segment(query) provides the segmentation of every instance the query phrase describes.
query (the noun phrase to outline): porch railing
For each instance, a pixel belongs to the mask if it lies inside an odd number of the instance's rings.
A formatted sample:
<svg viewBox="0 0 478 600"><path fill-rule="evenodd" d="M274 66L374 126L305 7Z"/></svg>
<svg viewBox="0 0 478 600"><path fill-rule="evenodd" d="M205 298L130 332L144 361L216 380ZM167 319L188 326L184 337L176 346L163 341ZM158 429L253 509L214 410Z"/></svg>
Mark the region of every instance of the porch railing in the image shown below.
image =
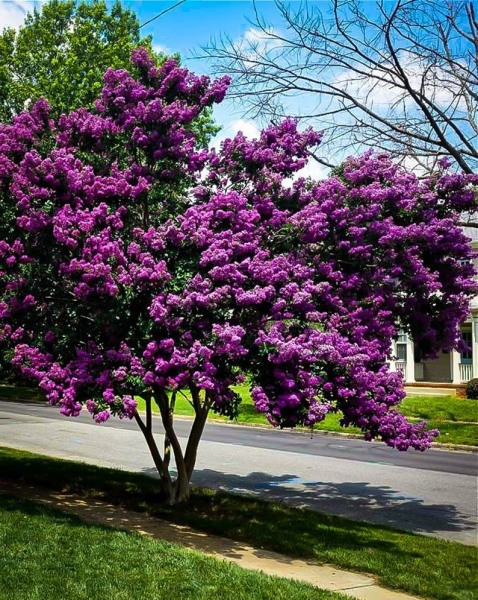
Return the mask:
<svg viewBox="0 0 478 600"><path fill-rule="evenodd" d="M397 372L401 373L404 380L405 382L407 379L407 362L405 361L395 361L395 368Z"/></svg>
<svg viewBox="0 0 478 600"><path fill-rule="evenodd" d="M460 382L464 383L469 381L473 378L472 365L473 364L467 364L460 363L459 368Z"/></svg>

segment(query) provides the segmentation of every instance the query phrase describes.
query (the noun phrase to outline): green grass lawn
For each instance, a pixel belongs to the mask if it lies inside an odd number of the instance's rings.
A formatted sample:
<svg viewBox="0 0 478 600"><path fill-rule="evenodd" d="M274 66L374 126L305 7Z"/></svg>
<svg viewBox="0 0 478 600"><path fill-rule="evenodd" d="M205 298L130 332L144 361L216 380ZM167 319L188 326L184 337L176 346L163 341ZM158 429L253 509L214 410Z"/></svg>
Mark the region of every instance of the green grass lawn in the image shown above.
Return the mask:
<svg viewBox="0 0 478 600"><path fill-rule="evenodd" d="M2 383L4 384L0 384L0 400L9 400L44 401L41 397L38 388L36 389L30 387L19 385L13 385Z"/></svg>
<svg viewBox="0 0 478 600"><path fill-rule="evenodd" d="M412 420L420 421L424 420L428 421L430 428L440 429L440 435L436 440L441 443L473 445L478 445L478 401L446 396L438 396L434 397L425 396L421 397L407 397L398 408L401 412ZM241 395L242 399L239 409L239 415L236 422L240 424L268 426L267 419L254 408L247 384L233 388ZM329 414L323 422L316 426L316 430L347 433L360 436L360 429L353 427L343 428L340 424L340 414ZM184 416L193 416L194 412L192 407L186 398L178 393L175 413ZM210 418L218 421L229 422L227 418L210 412ZM144 409L144 402L138 397L140 411Z"/></svg>
<svg viewBox="0 0 478 600"><path fill-rule="evenodd" d="M320 590L311 586L242 569L225 561L221 561L184 549L177 545L145 538L136 534L105 527L87 525L77 518L36 503L0 495L0 600L7 600L154 600L171 599L198 600L202 599L285 600L345 600L346 596Z"/></svg>
<svg viewBox="0 0 478 600"><path fill-rule="evenodd" d="M428 422L430 428L439 429L440 435L437 439L438 443L460 444L474 446L478 445L478 401L448 396L426 397L416 397L410 396L405 399L400 406L400 411L412 420L424 420Z"/></svg>
<svg viewBox="0 0 478 600"><path fill-rule="evenodd" d="M431 397L425 396L410 396L405 398L400 407L401 412L408 416L426 420L476 423L478 420L478 400L472 400L448 396L435 396Z"/></svg>
<svg viewBox="0 0 478 600"><path fill-rule="evenodd" d="M194 490L189 504L172 508L159 506L156 502L157 480L145 475L102 468L36 455L26 452L3 448L0 452L0 472L4 478L80 493L93 498L100 498L217 534L296 557L310 559L344 568L374 574L383 586L441 600L470 600L478 597L478 548L327 515L250 498L198 489ZM94 558L106 557L96 564L100 570L105 565L112 569L110 555L97 552ZM70 568L75 566L76 555L69 555ZM9 596L9 598L32 598L36 596ZM270 596L253 595L248 597L257 598ZM23 562L24 573L29 572ZM302 597L291 593L291 598Z"/></svg>
<svg viewBox="0 0 478 600"><path fill-rule="evenodd" d="M460 444L474 446L478 445L478 400L471 400L448 396L425 396L417 397L409 396L401 404L398 409L411 420L419 421L424 420L428 421L430 428L438 429L441 433L436 442L448 444ZM239 424L269 426L267 419L255 409L249 391L249 385L241 385L234 388L243 398L239 408L239 416L235 422ZM329 414L323 422L316 426L316 430L346 433L354 435L361 435L360 429L352 427L344 428L339 424L340 414ZM27 388L8 386L0 386L0 399L14 399L23 398L29 400L39 399L38 393ZM193 416L194 410L185 396L178 394L176 404L175 414L182 416ZM210 419L225 422L230 422L228 418L210 412ZM144 411L144 402L141 398L137 398L140 411ZM159 412L154 405L152 410Z"/></svg>

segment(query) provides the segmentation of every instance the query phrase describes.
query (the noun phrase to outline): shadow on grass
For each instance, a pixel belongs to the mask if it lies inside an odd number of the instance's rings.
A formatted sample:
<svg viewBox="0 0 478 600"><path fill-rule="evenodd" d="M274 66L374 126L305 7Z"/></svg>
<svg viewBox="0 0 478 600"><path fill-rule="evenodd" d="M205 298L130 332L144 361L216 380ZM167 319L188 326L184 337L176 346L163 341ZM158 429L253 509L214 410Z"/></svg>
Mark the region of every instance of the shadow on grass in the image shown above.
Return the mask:
<svg viewBox="0 0 478 600"><path fill-rule="evenodd" d="M211 554L216 554L236 560L240 559L250 553L249 546L241 542L221 537L210 536L183 525L149 516L139 512L129 511L123 508L100 501L85 502L83 499L66 494L32 488L21 491L28 493L28 499L5 494L0 482L0 509L6 511L20 511L25 515L31 516L48 515L53 521L81 527L98 527L104 529L111 527L120 528L129 532L170 543L180 544L190 549ZM258 558L272 559L289 565L292 559L259 548L253 554ZM18 486L13 486L13 491L19 491Z"/></svg>
<svg viewBox="0 0 478 600"><path fill-rule="evenodd" d="M8 448L0 448L0 474L2 478L33 485L38 485L61 491L83 494L99 498L107 497L114 502L125 499L150 501L156 503L159 495L159 483L156 478L137 473L57 459Z"/></svg>
<svg viewBox="0 0 478 600"><path fill-rule="evenodd" d="M86 501L79 496L27 486L22 486L12 483L11 493L18 494L13 496L6 490L6 486L0 482L0 509L7 511L21 510L23 514L32 516L47 515L55 522L80 527L120 528L133 533L170 543L178 543L190 549L211 554L217 554L236 561L247 555L252 555L259 559L271 560L289 566L295 559L285 553L277 554L283 550L276 544L276 552L260 547L252 549L246 539L241 539L240 531L237 539L222 537L220 529L212 536L172 520L163 520L155 517L97 500ZM295 538L286 535L284 550L292 550L296 556L303 556L303 561L310 565L318 565L310 556L310 535L314 534L314 543L322 535L331 533L330 525L334 530L334 546L347 550L356 551L360 549L359 538L355 533L353 524L340 534L333 516L328 523L329 527L321 532L312 527L309 521L307 536L301 530L301 521L295 514L290 525L296 527L296 532L307 545L302 548L298 547ZM216 496L211 503L216 505L216 510L212 509L209 518L213 513L217 524L226 525L228 534L234 526L234 519L244 527L244 519L257 511L258 507L256 502L249 502L247 498L241 505L241 511L236 510L231 520L231 505L226 498L222 508L227 510L217 510L217 503L222 498ZM369 539L362 544L391 556L397 552L396 543L384 541L374 541ZM266 509L262 525L264 545L268 545L267 535L276 537L275 527L269 528L266 523L271 514ZM417 552L401 552L401 560L410 560L421 557ZM196 508L198 514L205 516L205 505L203 501ZM179 518L182 510L177 506L173 513ZM256 528L259 523L252 518L248 523ZM280 522L283 527L288 525L281 516ZM276 517L280 516L270 505ZM25 493L29 499L20 498ZM163 511L158 511L160 516L165 516Z"/></svg>
<svg viewBox="0 0 478 600"><path fill-rule="evenodd" d="M328 514L423 534L433 534L438 531L447 533L470 532L470 541L476 540L476 520L458 512L455 506L448 504L427 504L419 497L406 496L391 487L372 485L366 481L336 483L324 481L310 481L288 474L277 476L261 472L254 472L242 476L206 469L196 471L193 475L193 485L212 488L218 491L244 495L276 502L284 502L292 506L311 509ZM150 470L145 470L150 474L155 474Z"/></svg>
<svg viewBox="0 0 478 600"><path fill-rule="evenodd" d="M287 474L277 477L259 471L240 477L209 470L197 471L194 479L195 485L204 484L208 489L194 487L189 504L170 507L158 504L158 480L146 474L125 472L45 457L3 447L0 451L0 492L11 493L23 485L26 497L49 494L56 501L50 505L64 510L81 506L83 520L96 524L99 513L105 511L103 523L122 527L149 536L153 535L148 515L129 511L143 511L166 520L172 540L194 548L201 541L203 551L214 551L218 546L201 531L230 538L219 551L232 558L243 555L245 543L254 547L257 558L268 557L271 550L286 555L281 560L287 565L293 557L330 564L357 571L373 573L391 588L398 588L427 597L462 600L467 590L476 589L476 550L468 546L404 532L386 526L372 525L363 521L380 514L387 524L404 528L406 513L418 510L431 511L446 522L445 531L459 531L473 528L452 506L434 504L424 507L420 498L403 498L392 488L366 483L304 481ZM325 511L328 502L328 512L344 513L344 506L359 507L361 522L354 521L323 512L289 507L286 502L295 505L309 505ZM418 529L425 532L429 525L423 523ZM161 539L170 539L162 530ZM264 501L280 499L281 503ZM188 525L199 531L190 531ZM39 484L47 488L40 491Z"/></svg>
<svg viewBox="0 0 478 600"><path fill-rule="evenodd" d="M392 487L372 485L368 481L335 483L321 480L311 481L301 479L292 474L275 476L268 473L254 472L241 476L206 469L194 471L193 484L202 488L210 488L217 491L245 495L249 501L260 500L283 502L295 507L304 507L330 515L341 516L361 522L373 523L399 529L429 534L439 531L451 534L447 537L453 538L453 533L468 533L471 542L476 541L476 523L474 519L459 513L455 506L447 504L425 504L420 497L405 497ZM45 485L54 489L86 494L94 498L105 498L114 503L128 502L130 506L143 510L150 506L158 506L159 486L156 477L147 477L143 474L73 463L5 448L0 451L0 473L3 478L32 484ZM212 492L209 496L207 490L199 490L188 510L204 506L204 510L219 511ZM249 518L257 522L265 508L253 507L250 514L244 515L243 511L248 504L241 501L234 506L239 525ZM161 508L172 519L179 509ZM279 510L276 506L270 520L274 523ZM144 474L156 476L155 469L145 469ZM285 512L281 517L286 518Z"/></svg>

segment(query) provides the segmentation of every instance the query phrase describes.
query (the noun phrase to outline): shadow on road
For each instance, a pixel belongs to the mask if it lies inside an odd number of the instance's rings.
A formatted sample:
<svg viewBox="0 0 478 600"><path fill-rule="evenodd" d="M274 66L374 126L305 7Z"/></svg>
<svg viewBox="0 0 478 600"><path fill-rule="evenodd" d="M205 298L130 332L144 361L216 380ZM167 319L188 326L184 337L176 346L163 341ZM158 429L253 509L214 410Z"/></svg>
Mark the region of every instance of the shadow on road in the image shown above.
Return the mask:
<svg viewBox="0 0 478 600"><path fill-rule="evenodd" d="M195 471L192 481L197 486L256 497L272 501L278 501L356 520L432 535L440 533L442 537L473 544L477 544L476 533L477 523L476 519L460 513L454 505L425 503L421 498L406 496L389 486L372 485L366 481L337 483L322 481L310 481L288 474L277 476L262 472L253 472L243 476L205 469ZM150 474L154 470L145 470Z"/></svg>

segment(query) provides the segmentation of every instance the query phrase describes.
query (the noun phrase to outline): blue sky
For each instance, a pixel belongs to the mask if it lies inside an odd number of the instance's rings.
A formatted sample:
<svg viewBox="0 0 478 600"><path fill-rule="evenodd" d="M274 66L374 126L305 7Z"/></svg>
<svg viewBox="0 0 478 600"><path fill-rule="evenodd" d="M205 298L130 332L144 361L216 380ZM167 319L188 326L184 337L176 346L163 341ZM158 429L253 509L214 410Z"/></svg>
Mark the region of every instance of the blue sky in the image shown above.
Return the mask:
<svg viewBox="0 0 478 600"><path fill-rule="evenodd" d="M241 38L251 26L246 19L253 16L253 3L249 2L231 0L227 1L201 0L187 0L184 4L180 5L142 29L147 34L152 34L156 43L174 51L179 51L186 60L203 45L208 43L211 38L225 34L234 39ZM124 3L137 13L141 23L150 19L169 6L173 6L175 2L162 2L142 0L128 1ZM263 1L259 3L261 11L271 16L274 12L274 2Z"/></svg>
<svg viewBox="0 0 478 600"><path fill-rule="evenodd" d="M222 36L226 36L237 42L246 35L250 35L253 29L248 19L254 18L254 4L250 1L222 0L187 0L183 4L173 9L144 27L142 31L145 35L152 34L155 47L168 53L180 52L184 65L196 72L210 73L211 66L207 61L195 58L201 51L201 47ZM240 129L250 136L257 134L257 125L251 120L242 118L241 109L226 100L223 104L215 109L215 117L222 127L220 138L234 135ZM168 7L174 6L175 2L161 2L150 0L127 0L123 3L137 13L141 24L149 20ZM261 13L266 17L267 21L276 21L274 15L276 11L274 2L264 0L257 3Z"/></svg>
<svg viewBox="0 0 478 600"><path fill-rule="evenodd" d="M240 0L187 0L162 16L145 25L142 31L144 35L152 35L154 48L169 53L179 53L185 66L198 73L211 73L212 65L206 60L200 60L196 57L201 54L201 48L222 37L226 37L235 43L259 41L259 50L268 44L251 23L255 16L253 2ZM260 124L243 114L245 109L227 99L216 109L214 115L216 122L223 127L215 143L242 130L250 138L258 135ZM40 7L45 0L0 0L0 29L4 26L20 26L27 12L35 7ZM140 24L148 22L160 13L176 4L178 0L123 0L123 4L137 14ZM357 90L357 95L367 93L373 83L373 103L381 110L385 110L397 100L397 90L393 91L386 83L377 86L375 79ZM326 101L320 97L294 93L284 100L288 112L298 115L312 113L314 103ZM281 33L284 25L273 0L257 0L255 6L267 25L273 27L275 31ZM329 75L330 80L339 86L348 87L351 74L346 70L337 77L332 68ZM308 0L309 5L314 5L326 13L330 8L329 0ZM313 161L307 174L321 178L326 172ZM416 63L410 60L409 79L421 82ZM281 59L282 47L280 43L272 48L279 63ZM372 14L377 9L375 3L365 3ZM289 0L292 7L301 7L300 1ZM314 122L319 129L322 122ZM110 6L114 0L106 0ZM448 97L444 97L443 102L448 102ZM446 96L447 89L441 94Z"/></svg>

